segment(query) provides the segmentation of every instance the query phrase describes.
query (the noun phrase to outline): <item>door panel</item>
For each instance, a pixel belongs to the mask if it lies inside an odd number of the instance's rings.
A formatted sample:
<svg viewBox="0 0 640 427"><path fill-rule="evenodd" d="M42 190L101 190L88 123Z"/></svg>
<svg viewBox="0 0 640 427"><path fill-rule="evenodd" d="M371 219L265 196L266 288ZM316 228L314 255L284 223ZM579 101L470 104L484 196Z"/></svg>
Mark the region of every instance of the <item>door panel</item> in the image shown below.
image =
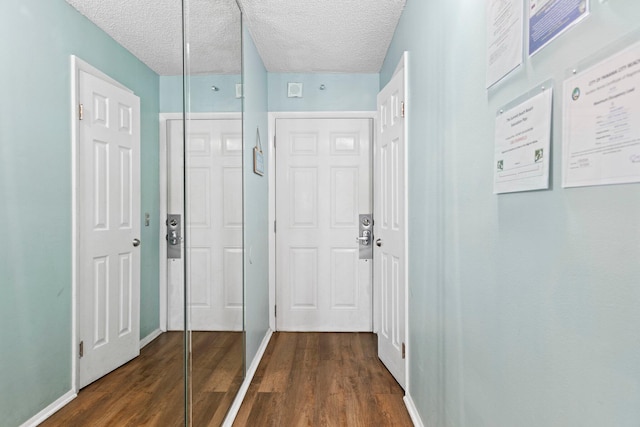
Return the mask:
<svg viewBox="0 0 640 427"><path fill-rule="evenodd" d="M359 250L352 248L345 248L339 249L333 248L331 251L331 264L330 268L331 274L331 303L330 307L333 309L356 309L358 304L358 293L359 289L356 285L358 282L358 273L357 269L359 254Z"/></svg>
<svg viewBox="0 0 640 427"><path fill-rule="evenodd" d="M352 167L348 168L331 168L331 190L330 194L331 200L331 228L351 228L358 227L358 216L359 214L357 201L359 200L358 188L359 171L357 167Z"/></svg>
<svg viewBox="0 0 640 427"><path fill-rule="evenodd" d="M276 273L277 329L301 331L372 331L372 261L359 259L359 246L356 240L359 230L359 214L371 214L371 121L367 119L278 119L276 123L277 142L276 149Z"/></svg>
<svg viewBox="0 0 640 427"><path fill-rule="evenodd" d="M290 228L318 228L318 170L314 167L309 168L293 167L290 170L291 178L289 204L291 211L291 217Z"/></svg>
<svg viewBox="0 0 640 427"><path fill-rule="evenodd" d="M290 248L290 271L289 282L291 285L291 300L290 305L291 309L318 309L318 252L317 248Z"/></svg>
<svg viewBox="0 0 640 427"><path fill-rule="evenodd" d="M79 123L79 248L79 331L84 353L79 362L79 386L83 387L130 360L139 354L139 327L140 257L139 250L132 242L140 237L140 161L139 100L135 95L85 72L79 71L79 94L84 116Z"/></svg>
<svg viewBox="0 0 640 427"><path fill-rule="evenodd" d="M375 205L374 216L374 232L376 243L374 247L375 287L379 294L377 312L380 317L378 336L378 353L380 358L401 386L405 388L405 362L404 358L406 293L406 218L405 195L406 182L405 163L405 127L402 115L402 105L404 101L404 74L400 70L378 96L379 121L376 148L376 167L377 173L374 182Z"/></svg>
<svg viewBox="0 0 640 427"><path fill-rule="evenodd" d="M241 121L237 119L212 120L190 120L187 137L187 180L186 184L187 200L186 222L184 213L183 144L183 126L181 120L168 120L169 173L169 202L168 213L180 214L187 225L188 299L189 329L204 331L227 330L242 331L242 273L243 263L242 236L243 225L242 208L242 136ZM181 330L184 326L184 291L183 258L168 260L168 329Z"/></svg>

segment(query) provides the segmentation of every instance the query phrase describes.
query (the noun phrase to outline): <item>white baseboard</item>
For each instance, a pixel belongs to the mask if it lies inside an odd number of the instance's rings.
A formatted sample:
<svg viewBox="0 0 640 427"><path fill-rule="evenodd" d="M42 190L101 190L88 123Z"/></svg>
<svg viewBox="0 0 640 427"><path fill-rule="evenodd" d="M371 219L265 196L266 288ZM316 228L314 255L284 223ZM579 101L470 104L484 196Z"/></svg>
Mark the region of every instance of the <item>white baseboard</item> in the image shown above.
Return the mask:
<svg viewBox="0 0 640 427"><path fill-rule="evenodd" d="M403 398L406 407L409 413L411 419L415 427L424 427L424 424L421 419L419 415L411 396L407 393Z"/></svg>
<svg viewBox="0 0 640 427"><path fill-rule="evenodd" d="M259 348L258 349L256 354L248 369L244 380L232 404L222 425L222 427L231 427L238 413L247 391L266 349L272 335L273 331L268 329Z"/></svg>
<svg viewBox="0 0 640 427"><path fill-rule="evenodd" d="M144 348L144 347L150 343L156 338L164 332L160 329L156 329L156 330L147 335L146 337L141 340L140 341L140 349Z"/></svg>
<svg viewBox="0 0 640 427"><path fill-rule="evenodd" d="M72 389L31 418L23 423L20 427L33 427L37 426L43 422L75 398L77 395Z"/></svg>
<svg viewBox="0 0 640 427"><path fill-rule="evenodd" d="M20 427L34 427L40 424L71 401L77 397L77 392L70 390L30 419L23 423ZM162 330L158 329L148 335L140 341L140 347L141 349L147 345L160 335L162 334Z"/></svg>

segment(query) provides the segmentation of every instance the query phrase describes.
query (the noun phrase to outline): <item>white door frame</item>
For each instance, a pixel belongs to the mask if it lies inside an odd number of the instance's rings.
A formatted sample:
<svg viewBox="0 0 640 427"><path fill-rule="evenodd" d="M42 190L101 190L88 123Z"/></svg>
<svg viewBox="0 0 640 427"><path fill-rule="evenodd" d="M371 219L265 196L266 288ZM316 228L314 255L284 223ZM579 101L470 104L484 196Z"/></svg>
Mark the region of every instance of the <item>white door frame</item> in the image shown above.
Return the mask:
<svg viewBox="0 0 640 427"><path fill-rule="evenodd" d="M404 171L404 184L405 234L404 239L405 261L405 285L404 293L405 299L404 303L405 339L406 350L405 365L405 395L410 398L409 388L410 382L409 368L410 364L410 359L409 320L409 246L408 238L409 234L409 207L408 203L409 199L409 171L408 150L410 122L410 114L405 114L404 137L404 160L405 164ZM394 72L394 76L401 71L404 75L404 85L405 109L408 113L411 106L409 86L409 55L408 51L404 51L400 60Z"/></svg>
<svg viewBox="0 0 640 427"><path fill-rule="evenodd" d="M80 122L78 114L79 96L79 76L81 71L92 75L130 93L135 93L120 83L76 56L70 55L71 95L70 111L71 123L71 153L72 159L71 163L72 207L71 213L72 225L72 272L71 283L72 320L71 352L72 376L71 381L73 394L77 394L79 390L79 373L80 365L78 359L78 343L80 342L78 284L79 270L79 255L78 251L79 243L79 189L79 148Z"/></svg>
<svg viewBox="0 0 640 427"><path fill-rule="evenodd" d="M167 323L168 301L167 294L168 290L167 277L168 272L167 253L167 243L166 236L167 232L165 223L167 215L168 197L167 187L168 168L167 121L172 120L183 120L183 113L160 113L159 118L159 189L160 214L159 221L159 239L160 243L159 258L159 327L162 332L167 332ZM242 112L226 112L224 113L206 112L204 113L187 113L187 120L209 120L242 119Z"/></svg>
<svg viewBox="0 0 640 427"><path fill-rule="evenodd" d="M409 374L410 358L410 352L409 315L409 247L408 243L409 225L408 219L409 213L408 204L409 196L408 192L409 184L408 174L409 168L408 155L409 151L408 147L410 130L410 114L406 113L404 118L405 122L404 127L404 142L405 146L404 153L404 160L405 164L404 171L404 205L405 215L404 219L405 223L404 249L405 253L405 270L404 297L405 295L404 308L405 336L404 340L406 348L405 359L405 403L408 397L410 401L410 383L411 379ZM404 51L394 71L393 76L395 76L399 73L404 73L404 88L405 110L409 112L411 103L409 87L409 53Z"/></svg>
<svg viewBox="0 0 640 427"><path fill-rule="evenodd" d="M371 119L375 127L377 111L322 111L320 112L268 112L269 127L268 132L268 170L269 205L268 221L269 227L269 326L272 331L276 330L275 308L276 300L276 258L275 254L276 242L274 228L273 224L275 220L276 206L275 192L276 188L275 173L275 155L274 144L276 119L307 119L330 118L341 119L362 118ZM377 323L374 314L373 324L374 332L377 332ZM371 136L373 145L375 143L375 130Z"/></svg>

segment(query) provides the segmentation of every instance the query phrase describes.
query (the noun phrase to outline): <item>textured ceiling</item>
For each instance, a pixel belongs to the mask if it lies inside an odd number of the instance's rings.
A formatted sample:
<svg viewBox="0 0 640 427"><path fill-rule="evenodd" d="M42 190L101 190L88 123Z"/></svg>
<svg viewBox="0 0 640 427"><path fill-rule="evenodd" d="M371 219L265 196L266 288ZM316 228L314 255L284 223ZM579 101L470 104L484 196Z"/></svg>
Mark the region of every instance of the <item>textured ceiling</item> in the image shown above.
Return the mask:
<svg viewBox="0 0 640 427"><path fill-rule="evenodd" d="M404 0L239 0L250 31L267 70L271 72L331 72L374 73L379 72L400 16L405 4Z"/></svg>
<svg viewBox="0 0 640 427"><path fill-rule="evenodd" d="M379 71L406 0L238 0L246 19L246 23L268 72L325 72L374 73ZM65 0L160 75L182 75L181 2L177 0ZM187 15L187 34L190 56L190 72L194 74L220 74L239 73L241 68L240 53L240 17L235 0L185 0Z"/></svg>
<svg viewBox="0 0 640 427"><path fill-rule="evenodd" d="M177 0L65 0L157 73L161 75L182 75L182 43L181 2ZM187 0L185 4L188 41L190 56L190 73L195 74L221 74L240 73L241 68L240 51L240 14L235 0Z"/></svg>

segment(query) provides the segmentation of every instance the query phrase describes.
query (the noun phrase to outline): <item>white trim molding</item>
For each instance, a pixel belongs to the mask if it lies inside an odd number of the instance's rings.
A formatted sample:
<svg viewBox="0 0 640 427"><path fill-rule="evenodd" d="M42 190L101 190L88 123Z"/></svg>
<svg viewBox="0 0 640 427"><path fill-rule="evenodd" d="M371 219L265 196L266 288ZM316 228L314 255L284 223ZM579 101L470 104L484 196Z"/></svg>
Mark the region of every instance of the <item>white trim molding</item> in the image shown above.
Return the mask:
<svg viewBox="0 0 640 427"><path fill-rule="evenodd" d="M33 427L37 426L43 422L78 396L74 390L69 390L69 391L28 420L23 423L20 427Z"/></svg>
<svg viewBox="0 0 640 427"><path fill-rule="evenodd" d="M415 427L424 427L424 424L410 395L407 393L403 398L406 407L409 413L411 419Z"/></svg>
<svg viewBox="0 0 640 427"><path fill-rule="evenodd" d="M273 333L272 329L268 329L262 342L258 349L256 354L247 371L243 382L232 404L222 425L222 427L231 427L237 415L251 383L264 354Z"/></svg>
<svg viewBox="0 0 640 427"><path fill-rule="evenodd" d="M145 346L149 344L164 332L159 328L153 331L144 338L140 340L140 349L144 348Z"/></svg>
<svg viewBox="0 0 640 427"><path fill-rule="evenodd" d="M405 334L404 341L406 346L405 369L405 385L406 395L409 396L408 392L410 385L410 373L409 369L411 356L410 330L409 303L409 237L410 233L409 226L409 159L408 154L411 105L410 103L409 78L409 53L405 51L393 75L402 72L404 75L404 92L405 106L407 113L405 117L404 130L404 161L405 165L404 176L404 217L405 225L404 246L405 258L404 262L405 274L404 287L405 307L404 312Z"/></svg>

